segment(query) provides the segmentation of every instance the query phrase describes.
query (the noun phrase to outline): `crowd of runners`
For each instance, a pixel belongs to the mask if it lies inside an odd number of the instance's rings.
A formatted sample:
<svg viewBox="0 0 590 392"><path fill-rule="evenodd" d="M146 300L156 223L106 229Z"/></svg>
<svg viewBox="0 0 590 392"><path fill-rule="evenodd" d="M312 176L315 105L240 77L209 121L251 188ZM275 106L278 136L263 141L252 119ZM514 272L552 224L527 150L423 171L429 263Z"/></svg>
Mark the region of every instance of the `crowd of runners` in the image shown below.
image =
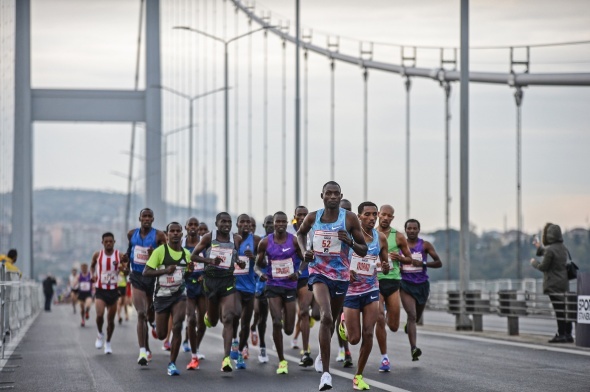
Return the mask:
<svg viewBox="0 0 590 392"><path fill-rule="evenodd" d="M180 350L192 353L186 370L199 369L199 361L206 357L199 349L207 329L222 324L223 352L221 371L230 372L236 369L246 369L251 347L258 347L258 362L269 363L265 335L269 312L272 323L272 337L278 360L276 374L288 374L284 336L295 335L290 342L291 348L301 348L300 367L313 367L321 375L319 391L332 389L332 380L329 369L331 339L336 330L340 347L336 360L346 367L354 367L349 345L361 344L352 387L357 390L370 389L362 376L376 336L381 356L379 372L390 372L390 364L387 349L387 329L396 333L400 324L400 304L408 315L404 330L408 337L412 361L418 361L422 353L416 342L416 324L423 312L429 295L428 268L441 268L442 264L432 244L420 238L420 222L415 219L408 219L403 226L405 234L393 228L394 208L390 205L379 206L369 201L361 202L353 213L350 201L344 199L339 184L329 180L322 189L323 208L311 212L304 206L297 206L292 215L279 211L263 220L264 237L256 235L256 221L247 214L239 214L235 223L227 212L217 214L212 231L195 217L189 217L185 223L169 222L163 231L153 228L154 216L152 209L144 208L139 215L140 227L127 233L128 244L126 253L115 250L115 236L109 232L102 234L102 248L93 254L90 265L82 264L79 272L73 269L69 284L72 292L73 313L78 305L82 327L86 325L93 297L95 302L97 335L94 347L112 355L111 341L117 317L119 324L129 320L128 307L132 303L137 313L138 365L147 367L152 357L148 335L163 341L163 348L171 352L166 374L173 376L181 374L176 365ZM313 359L309 328L319 324L317 355ZM103 331L106 312L106 337Z"/></svg>

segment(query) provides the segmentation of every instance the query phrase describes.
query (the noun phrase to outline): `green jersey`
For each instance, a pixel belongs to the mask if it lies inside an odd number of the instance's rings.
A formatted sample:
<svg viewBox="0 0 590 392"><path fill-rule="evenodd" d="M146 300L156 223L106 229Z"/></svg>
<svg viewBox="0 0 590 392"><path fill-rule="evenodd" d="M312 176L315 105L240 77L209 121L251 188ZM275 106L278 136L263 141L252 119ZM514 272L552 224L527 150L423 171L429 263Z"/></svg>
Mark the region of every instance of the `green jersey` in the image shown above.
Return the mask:
<svg viewBox="0 0 590 392"><path fill-rule="evenodd" d="M400 266L398 261L389 260L390 270L388 274L383 274L379 268L378 272L378 280L387 279L401 280ZM387 238L388 248L388 253L395 252L399 252L399 248L397 244L396 236L397 232L395 228L391 228L389 235Z"/></svg>

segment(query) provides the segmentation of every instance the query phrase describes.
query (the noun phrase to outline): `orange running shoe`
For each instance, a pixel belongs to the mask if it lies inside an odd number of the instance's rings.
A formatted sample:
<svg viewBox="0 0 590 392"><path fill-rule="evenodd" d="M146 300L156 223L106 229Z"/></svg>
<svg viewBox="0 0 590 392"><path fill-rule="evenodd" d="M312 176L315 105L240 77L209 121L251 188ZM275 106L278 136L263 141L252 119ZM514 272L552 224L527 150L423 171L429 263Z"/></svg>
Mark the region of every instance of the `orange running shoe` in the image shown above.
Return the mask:
<svg viewBox="0 0 590 392"><path fill-rule="evenodd" d="M195 370L199 369L199 362L198 358L192 358L191 361L186 367L187 370Z"/></svg>

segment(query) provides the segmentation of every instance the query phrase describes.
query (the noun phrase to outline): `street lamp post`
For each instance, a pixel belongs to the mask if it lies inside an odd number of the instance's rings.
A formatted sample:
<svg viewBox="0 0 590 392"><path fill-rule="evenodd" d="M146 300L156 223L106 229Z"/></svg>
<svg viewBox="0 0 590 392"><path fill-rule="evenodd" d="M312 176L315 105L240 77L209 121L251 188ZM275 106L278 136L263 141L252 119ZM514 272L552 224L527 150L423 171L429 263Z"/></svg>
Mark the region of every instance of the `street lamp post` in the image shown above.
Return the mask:
<svg viewBox="0 0 590 392"><path fill-rule="evenodd" d="M229 211L229 114L228 71L228 48L229 44L240 39L255 33L276 26L265 26L255 30L250 31L227 40L221 38L210 34L203 31L186 26L174 26L173 29L178 29L193 32L207 37L223 44L224 46L224 87L225 91L224 96L224 139L225 143L224 150L224 173L225 171L224 187L225 211Z"/></svg>
<svg viewBox="0 0 590 392"><path fill-rule="evenodd" d="M192 186L193 172L193 141L194 137L193 132L193 102L198 99L224 90L226 91L226 97L228 87L226 82L224 87L213 90L200 94L194 96L190 96L186 94L165 86L159 85L154 87L162 89L187 100L189 104L189 123L188 127L189 131L189 162L188 185L188 201L189 217L192 217L192 198L193 190ZM165 136L168 136L178 130L173 130L175 131L168 132ZM187 129L184 127L179 130Z"/></svg>

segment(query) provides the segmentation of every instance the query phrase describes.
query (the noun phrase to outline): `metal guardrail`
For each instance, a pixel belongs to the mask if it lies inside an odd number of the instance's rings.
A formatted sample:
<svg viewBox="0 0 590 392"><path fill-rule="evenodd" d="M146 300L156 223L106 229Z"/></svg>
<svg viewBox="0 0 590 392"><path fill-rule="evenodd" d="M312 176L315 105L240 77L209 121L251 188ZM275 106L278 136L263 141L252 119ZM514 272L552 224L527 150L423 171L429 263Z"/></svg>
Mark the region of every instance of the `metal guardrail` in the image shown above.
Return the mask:
<svg viewBox="0 0 590 392"><path fill-rule="evenodd" d="M4 262L0 266L0 334L1 355L0 359L4 359L5 349L8 342L18 333L20 328L24 325L25 321L39 312L41 308L42 298L42 289L39 283L21 280L19 273L6 271Z"/></svg>
<svg viewBox="0 0 590 392"><path fill-rule="evenodd" d="M465 309L466 313L473 316L474 331L483 331L482 316L486 314L496 314L502 317L506 317L508 321L508 334L513 335L518 335L518 318L523 317L549 319L557 320L557 316L549 297L542 292L542 279L526 279L518 280L472 281L462 297L458 287L458 282L452 281L435 282L431 284L431 292L427 305L427 309L446 311L453 314L459 314L462 300L465 302ZM555 296L560 296L564 299L554 303L564 305L564 311L559 313L559 317L565 321L577 322L577 304L576 281L571 281L569 293L556 293Z"/></svg>

